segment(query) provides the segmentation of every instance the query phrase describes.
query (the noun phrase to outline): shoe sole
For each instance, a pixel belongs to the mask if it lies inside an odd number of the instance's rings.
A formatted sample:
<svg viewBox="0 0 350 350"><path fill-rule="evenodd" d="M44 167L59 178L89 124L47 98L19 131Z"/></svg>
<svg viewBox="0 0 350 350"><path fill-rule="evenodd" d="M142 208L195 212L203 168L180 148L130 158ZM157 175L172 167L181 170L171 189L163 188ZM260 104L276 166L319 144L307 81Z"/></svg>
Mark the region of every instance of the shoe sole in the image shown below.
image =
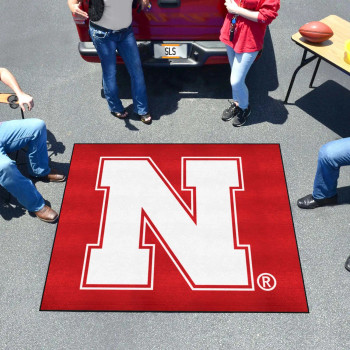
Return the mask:
<svg viewBox="0 0 350 350"><path fill-rule="evenodd" d="M251 110L247 116L246 115L246 120L242 123L238 125L231 124L235 127L240 127L244 125L247 121L247 120L251 113Z"/></svg>
<svg viewBox="0 0 350 350"><path fill-rule="evenodd" d="M30 178L37 181L41 181L45 183L56 182L65 182L67 178L66 175L63 179L59 180L53 180L43 177L38 177L30 176Z"/></svg>
<svg viewBox="0 0 350 350"><path fill-rule="evenodd" d="M66 179L66 177L60 180L47 180L50 182L64 182Z"/></svg>
<svg viewBox="0 0 350 350"><path fill-rule="evenodd" d="M48 223L55 223L58 219L59 216L58 216L54 219L50 220L46 220L42 218L41 219L38 215L37 217L42 221Z"/></svg>
<svg viewBox="0 0 350 350"><path fill-rule="evenodd" d="M321 207L320 205L313 206L309 206L299 205L297 202L297 206L301 209L305 209L310 210L315 209Z"/></svg>
<svg viewBox="0 0 350 350"><path fill-rule="evenodd" d="M301 209L303 209L310 210L323 207L327 207L336 206L337 204L338 203L334 203L330 204L325 204L314 206L302 206L298 204L296 205Z"/></svg>

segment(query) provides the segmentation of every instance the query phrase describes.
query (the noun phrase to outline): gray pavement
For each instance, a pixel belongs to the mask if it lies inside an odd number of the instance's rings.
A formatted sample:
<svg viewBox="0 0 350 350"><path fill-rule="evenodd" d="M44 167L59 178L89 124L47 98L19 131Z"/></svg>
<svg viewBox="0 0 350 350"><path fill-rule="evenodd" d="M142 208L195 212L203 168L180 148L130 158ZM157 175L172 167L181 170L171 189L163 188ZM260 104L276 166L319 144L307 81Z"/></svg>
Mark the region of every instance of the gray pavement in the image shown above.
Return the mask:
<svg viewBox="0 0 350 350"><path fill-rule="evenodd" d="M282 105L292 73L301 60L302 50L290 41L290 37L304 23L334 14L350 20L350 6L347 0L332 2L321 0L309 2L298 0L283 1L278 19L270 26L263 58L255 64L248 78L254 112L247 126L236 129L220 120L221 111L226 107L230 92L227 67L209 67L181 70L145 70L154 121L151 127L132 119L127 123L112 118L108 111L106 103L99 95L101 75L100 65L85 63L77 52L78 37L65 1L42 2L15 0L0 2L0 66L9 68L18 79L23 89L34 96L35 108L29 115L45 119L49 132L51 162L59 169L68 171L73 143L280 143L309 307L310 314L202 313L139 313L39 312L40 304L55 234L56 226L42 223L21 209L9 206L0 199L0 349L329 349L350 349L350 273L344 269L345 258L350 254L350 169L342 169L339 184L341 205L304 212L296 207L296 199L311 192L319 147L326 142L350 135L349 113L350 109L349 76L322 62L313 89L308 86L314 64L300 71L290 98L291 105ZM59 211L65 185L37 183L38 190ZM119 75L123 82L122 95L126 105L131 104L130 85L125 72L122 68ZM20 113L1 105L1 120L18 118Z"/></svg>

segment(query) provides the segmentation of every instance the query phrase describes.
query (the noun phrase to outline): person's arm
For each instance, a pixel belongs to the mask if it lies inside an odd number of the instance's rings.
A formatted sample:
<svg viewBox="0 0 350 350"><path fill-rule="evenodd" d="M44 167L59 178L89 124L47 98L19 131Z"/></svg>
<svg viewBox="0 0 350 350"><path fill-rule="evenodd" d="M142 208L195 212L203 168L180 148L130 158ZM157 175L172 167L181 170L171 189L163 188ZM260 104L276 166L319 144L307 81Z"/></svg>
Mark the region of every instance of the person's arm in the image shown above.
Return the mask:
<svg viewBox="0 0 350 350"><path fill-rule="evenodd" d="M251 21L263 23L268 25L277 17L278 13L277 13L280 7L280 0L263 0L258 11L253 11L240 7L236 4L234 0L226 0L225 5L229 13L235 14L243 17Z"/></svg>
<svg viewBox="0 0 350 350"><path fill-rule="evenodd" d="M235 15L241 16L252 21L257 22L258 22L259 11L254 11L248 10L238 6L234 0L226 0L225 5L227 9L228 12Z"/></svg>
<svg viewBox="0 0 350 350"><path fill-rule="evenodd" d="M20 87L14 76L5 68L0 68L0 81L1 81L10 88L14 91L18 98L18 102L24 113L25 109L26 104L29 111L34 107L34 102L32 96L29 95L23 92Z"/></svg>
<svg viewBox="0 0 350 350"><path fill-rule="evenodd" d="M149 0L141 0L141 8L142 10L147 9L149 4Z"/></svg>
<svg viewBox="0 0 350 350"><path fill-rule="evenodd" d="M88 18L88 14L79 7L81 2L81 0L68 0L67 3L69 8L72 13L76 18L77 19L86 19Z"/></svg>

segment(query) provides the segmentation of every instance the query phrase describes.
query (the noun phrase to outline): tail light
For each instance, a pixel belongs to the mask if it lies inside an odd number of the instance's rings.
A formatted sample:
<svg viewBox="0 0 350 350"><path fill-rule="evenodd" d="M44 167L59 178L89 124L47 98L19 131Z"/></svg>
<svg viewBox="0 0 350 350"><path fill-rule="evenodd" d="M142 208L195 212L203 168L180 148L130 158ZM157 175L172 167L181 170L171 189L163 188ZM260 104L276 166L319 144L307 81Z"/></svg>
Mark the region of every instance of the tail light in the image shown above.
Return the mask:
<svg viewBox="0 0 350 350"><path fill-rule="evenodd" d="M73 19L75 23L75 24L80 25L85 24L85 19L78 18L74 15L72 14Z"/></svg>

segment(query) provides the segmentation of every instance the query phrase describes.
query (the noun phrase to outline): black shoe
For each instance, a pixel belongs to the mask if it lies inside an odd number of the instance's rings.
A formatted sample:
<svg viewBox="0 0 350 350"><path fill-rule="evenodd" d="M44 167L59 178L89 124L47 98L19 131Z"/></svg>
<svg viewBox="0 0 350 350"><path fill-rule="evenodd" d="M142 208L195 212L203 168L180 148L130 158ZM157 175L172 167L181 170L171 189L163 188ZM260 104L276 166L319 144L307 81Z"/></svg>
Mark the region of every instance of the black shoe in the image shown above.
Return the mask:
<svg viewBox="0 0 350 350"><path fill-rule="evenodd" d="M227 109L225 109L222 115L221 119L224 121L228 121L232 119L234 117L235 113L238 110L236 109L237 105L233 102L229 101L230 105Z"/></svg>
<svg viewBox="0 0 350 350"><path fill-rule="evenodd" d="M347 269L350 273L350 256L349 256L346 261L345 264L346 271Z"/></svg>
<svg viewBox="0 0 350 350"><path fill-rule="evenodd" d="M235 113L232 124L235 127L239 127L245 124L248 118L251 113L251 109L249 105L246 109L242 109L238 106L236 106Z"/></svg>
<svg viewBox="0 0 350 350"><path fill-rule="evenodd" d="M329 198L320 199L316 199L310 194L308 195L299 199L297 202L298 207L304 209L313 209L318 207L337 204L337 195L334 196Z"/></svg>

